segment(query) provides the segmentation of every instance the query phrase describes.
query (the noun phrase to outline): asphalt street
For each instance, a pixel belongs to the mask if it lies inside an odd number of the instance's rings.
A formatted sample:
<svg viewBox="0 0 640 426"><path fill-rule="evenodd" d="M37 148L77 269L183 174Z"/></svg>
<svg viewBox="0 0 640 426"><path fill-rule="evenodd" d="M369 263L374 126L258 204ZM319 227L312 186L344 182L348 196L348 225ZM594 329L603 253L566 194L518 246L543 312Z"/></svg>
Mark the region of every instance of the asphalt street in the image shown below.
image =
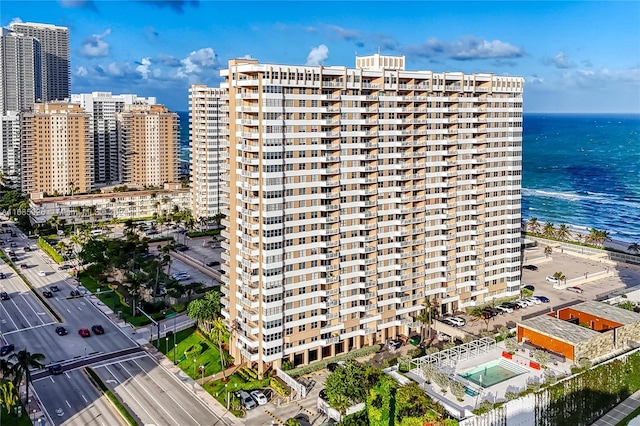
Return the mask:
<svg viewBox="0 0 640 426"><path fill-rule="evenodd" d="M113 360L100 363L93 367L103 381L138 417L141 424L150 425L190 425L195 426L216 424L216 420L224 424L209 408L198 399L194 398L190 390L185 388L182 382L159 366L153 358L145 355L123 360Z"/></svg>

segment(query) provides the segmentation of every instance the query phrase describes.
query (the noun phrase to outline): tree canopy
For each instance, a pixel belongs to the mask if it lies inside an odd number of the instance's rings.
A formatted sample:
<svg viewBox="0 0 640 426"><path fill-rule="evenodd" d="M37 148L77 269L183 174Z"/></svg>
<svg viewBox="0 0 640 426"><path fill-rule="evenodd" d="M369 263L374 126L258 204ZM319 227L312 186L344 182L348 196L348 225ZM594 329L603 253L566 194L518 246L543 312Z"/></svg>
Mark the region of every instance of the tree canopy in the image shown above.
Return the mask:
<svg viewBox="0 0 640 426"><path fill-rule="evenodd" d="M325 385L326 394L330 405L337 408L336 405L340 405L341 396L348 398L351 403L355 404L366 401L368 389L372 388L378 381L382 372L371 365L361 364L355 361L351 361L337 368L327 379Z"/></svg>

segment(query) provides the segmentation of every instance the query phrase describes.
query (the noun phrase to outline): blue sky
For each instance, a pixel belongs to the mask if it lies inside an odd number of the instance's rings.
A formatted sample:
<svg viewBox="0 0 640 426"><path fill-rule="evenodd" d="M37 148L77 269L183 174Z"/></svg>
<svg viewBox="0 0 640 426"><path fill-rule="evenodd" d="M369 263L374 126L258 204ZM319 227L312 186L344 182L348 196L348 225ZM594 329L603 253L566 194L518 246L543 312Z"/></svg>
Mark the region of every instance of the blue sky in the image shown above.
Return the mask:
<svg viewBox="0 0 640 426"><path fill-rule="evenodd" d="M274 2L169 0L107 1L90 0L26 1L1 0L0 7L1 24L5 26L14 20L69 26L71 42L72 92L108 91L153 96L173 110L188 110L188 87L193 83L219 85L219 72L231 58L252 57L263 63L342 65L354 67L356 54L405 54L408 70L483 72L526 77L524 112L640 112L640 1L603 1L473 2L297 1Z"/></svg>

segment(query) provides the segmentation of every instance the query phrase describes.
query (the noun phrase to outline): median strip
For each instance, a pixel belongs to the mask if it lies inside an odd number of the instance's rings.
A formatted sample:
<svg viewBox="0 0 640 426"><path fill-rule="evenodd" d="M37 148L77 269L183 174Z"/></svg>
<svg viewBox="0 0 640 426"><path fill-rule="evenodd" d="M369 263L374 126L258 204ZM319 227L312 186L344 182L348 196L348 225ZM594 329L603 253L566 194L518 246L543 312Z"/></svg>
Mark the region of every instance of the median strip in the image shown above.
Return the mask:
<svg viewBox="0 0 640 426"><path fill-rule="evenodd" d="M139 424L131 413L124 406L116 396L104 383L93 369L89 367L85 367L84 369L93 385L101 391L108 398L118 411L123 418L129 425L134 426L139 426Z"/></svg>

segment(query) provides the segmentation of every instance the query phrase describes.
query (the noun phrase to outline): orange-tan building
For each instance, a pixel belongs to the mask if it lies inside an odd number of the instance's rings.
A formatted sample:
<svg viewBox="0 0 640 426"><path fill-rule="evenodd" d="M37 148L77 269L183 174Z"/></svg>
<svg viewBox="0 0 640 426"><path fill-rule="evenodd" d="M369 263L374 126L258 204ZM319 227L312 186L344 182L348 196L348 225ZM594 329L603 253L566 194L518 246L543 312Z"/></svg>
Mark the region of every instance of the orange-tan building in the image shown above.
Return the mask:
<svg viewBox="0 0 640 426"><path fill-rule="evenodd" d="M482 304L494 298L518 294L520 289L521 158L523 78L490 75L405 70L405 57L375 55L356 58L356 68L262 64L252 59L233 59L221 73L228 96L229 167L219 177L226 181L226 220L223 285L223 314L232 324L231 351L237 362L255 363L259 370L280 366L285 358L297 366L415 333L422 326L417 319L427 298L440 314Z"/></svg>
<svg viewBox="0 0 640 426"><path fill-rule="evenodd" d="M163 105L139 104L125 105L125 110L117 115L117 122L118 136L121 153L121 183L131 185L144 187L148 186L161 187L166 183L179 182L179 118L177 114L170 111Z"/></svg>
<svg viewBox="0 0 640 426"><path fill-rule="evenodd" d="M52 103L36 103L31 110L21 113L22 175L22 191L27 194L35 193L56 194L62 195L90 192L94 187L93 170L93 138L91 132L91 116L78 105L64 102L54 102Z"/></svg>
<svg viewBox="0 0 640 426"><path fill-rule="evenodd" d="M517 336L518 342L528 342L536 346L564 355L567 359L574 360L585 358L592 360L615 351L637 345L640 340L640 314L601 302L587 301L544 315L525 320L517 324Z"/></svg>

